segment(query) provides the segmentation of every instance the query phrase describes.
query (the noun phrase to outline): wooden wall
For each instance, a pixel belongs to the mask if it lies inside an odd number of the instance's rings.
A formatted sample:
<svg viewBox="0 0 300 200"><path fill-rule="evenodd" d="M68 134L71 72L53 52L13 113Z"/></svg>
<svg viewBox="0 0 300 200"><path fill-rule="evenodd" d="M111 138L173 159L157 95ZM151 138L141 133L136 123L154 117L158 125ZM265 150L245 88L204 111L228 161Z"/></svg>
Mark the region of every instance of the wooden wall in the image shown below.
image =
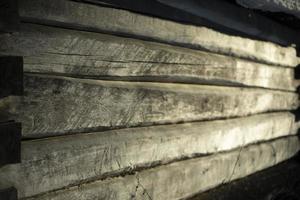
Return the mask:
<svg viewBox="0 0 300 200"><path fill-rule="evenodd" d="M18 0L21 23L17 32L0 34L0 56L23 56L24 78L24 95L19 99L7 98L8 105L3 103L1 116L8 120L15 120L22 123L21 163L0 167L0 188L15 187L18 191L18 198L40 200L87 199L91 200L102 199L183 199L273 166L294 156L300 148L297 133L299 125L291 111L296 110L299 105L296 82L294 78L294 70L299 61L294 48L224 34L205 27L187 25L143 15L123 10L67 0Z"/></svg>

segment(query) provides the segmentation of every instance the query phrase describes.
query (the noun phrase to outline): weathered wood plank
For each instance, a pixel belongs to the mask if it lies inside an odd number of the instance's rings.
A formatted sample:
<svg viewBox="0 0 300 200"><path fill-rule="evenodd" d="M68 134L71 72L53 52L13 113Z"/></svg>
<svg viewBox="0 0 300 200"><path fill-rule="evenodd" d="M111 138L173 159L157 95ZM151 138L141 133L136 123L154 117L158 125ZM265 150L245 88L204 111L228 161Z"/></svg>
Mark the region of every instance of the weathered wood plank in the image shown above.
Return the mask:
<svg viewBox="0 0 300 200"><path fill-rule="evenodd" d="M25 95L22 101L7 111L12 119L22 122L23 130L23 137L41 137L71 133L85 132L118 128L141 126L145 126L157 124L169 124L192 121L243 116L270 111L292 110L298 107L298 96L296 93L259 89L227 87L221 87L198 85L149 83L93 80L40 75L26 75L24 79L25 91Z"/></svg>
<svg viewBox="0 0 300 200"><path fill-rule="evenodd" d="M8 56L0 56L0 98L6 97L12 95L18 96L23 95L23 61L22 57Z"/></svg>
<svg viewBox="0 0 300 200"><path fill-rule="evenodd" d="M280 1L268 0L269 1L263 0L259 1L255 0L249 1L241 0L237 0L238 3L248 8L264 10L264 11L279 12L290 14L300 18L300 2L296 0L278 0Z"/></svg>
<svg viewBox="0 0 300 200"><path fill-rule="evenodd" d="M183 10L187 12L205 19L221 26L236 31L232 34L237 34L247 38L255 38L261 40L273 42L285 46L290 46L293 44L300 44L299 33L287 24L277 22L271 18L264 16L263 14L250 9L244 8L234 4L235 0L219 1L221 0L203 1L187 0L183 2L179 0L157 0L160 2L178 9ZM222 31L222 27L220 30Z"/></svg>
<svg viewBox="0 0 300 200"><path fill-rule="evenodd" d="M15 120L10 117L9 109L10 110L14 110L16 105L20 102L20 97L18 96L7 96L9 97L1 98L0 101L0 122L5 122L11 120Z"/></svg>
<svg viewBox="0 0 300 200"><path fill-rule="evenodd" d="M18 11L18 0L1 0L0 5L0 33L9 33L14 32L19 30L20 22L20 17Z"/></svg>
<svg viewBox="0 0 300 200"><path fill-rule="evenodd" d="M18 200L17 191L15 188L11 187L12 188L4 189L0 189L0 199L3 200Z"/></svg>
<svg viewBox="0 0 300 200"><path fill-rule="evenodd" d="M222 32L235 35L240 35L249 38L255 38L261 40L273 42L285 46L289 46L292 44L298 44L300 41L298 36L298 32L284 25L270 19L250 9L243 8L227 1L214 0L208 1L203 1L187 0L183 1L179 0L141 0L137 1L125 0L76 0L91 3L107 6L111 6L149 15L184 23L210 27Z"/></svg>
<svg viewBox="0 0 300 200"><path fill-rule="evenodd" d="M266 170L261 171L243 179L232 182L198 195L197 195L189 200L257 200L265 200L276 199L280 200L279 196L284 197L290 197L290 199L296 199L300 198L300 164L296 157L292 159Z"/></svg>
<svg viewBox="0 0 300 200"><path fill-rule="evenodd" d="M0 125L0 167L7 164L19 163L21 160L21 132L22 132L20 123L16 123L12 121L10 122L1 122Z"/></svg>
<svg viewBox="0 0 300 200"><path fill-rule="evenodd" d="M191 26L151 17L132 13L128 11L75 2L63 0L34 0L28 1L24 0L20 0L20 13L22 19L26 21L65 27L96 31L97 32L107 32L115 34L147 39L167 43L198 49L202 49L223 54L235 56L267 63L275 64L292 67L297 65L296 52L294 48L285 48L266 42L252 40L238 37L234 37L220 33L204 27Z"/></svg>
<svg viewBox="0 0 300 200"><path fill-rule="evenodd" d="M91 182L77 186L66 188L59 191L51 192L28 199L32 200L37 199L41 200L86 199L92 200L101 199L125 200L134 199L140 200L151 199L161 200L172 199L180 199L212 188L224 183L241 178L256 172L275 165L293 156L299 149L299 141L297 137L290 137L262 144L251 146L226 153L197 158L174 163L142 171L135 174L122 177Z"/></svg>
<svg viewBox="0 0 300 200"><path fill-rule="evenodd" d="M98 177L99 178L114 175L124 171L127 172L137 168L153 166L159 163L166 163L170 161L201 155L225 151L253 143L270 140L276 138L295 134L294 125L294 116L289 113L273 113L235 119L194 123L189 123L177 125L159 126L140 128L123 129L99 133L81 134L70 136L53 138L34 141L28 141L22 142L22 164L7 166L0 170L0 187L6 187L13 185L18 188L19 194L22 197L30 196L61 188Z"/></svg>
<svg viewBox="0 0 300 200"><path fill-rule="evenodd" d="M259 87L294 91L296 87L293 83L294 77L294 70L291 68L286 68L266 65L218 55L190 49L163 45L157 43L118 37L103 34L91 33L46 27L44 26L23 24L19 33L0 37L0 54L5 55L17 55L24 56L24 70L27 72L57 74L72 76L114 80L123 80L171 82L200 83L218 85L242 85L252 87Z"/></svg>

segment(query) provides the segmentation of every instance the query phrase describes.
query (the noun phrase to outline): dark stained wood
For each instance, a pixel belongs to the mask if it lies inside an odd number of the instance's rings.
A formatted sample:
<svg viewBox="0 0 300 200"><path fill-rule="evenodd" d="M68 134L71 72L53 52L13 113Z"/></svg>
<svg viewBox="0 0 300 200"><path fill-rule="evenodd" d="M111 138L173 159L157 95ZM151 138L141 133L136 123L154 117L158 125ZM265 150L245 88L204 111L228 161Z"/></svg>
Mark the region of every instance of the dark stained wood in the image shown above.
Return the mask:
<svg viewBox="0 0 300 200"><path fill-rule="evenodd" d="M0 192L0 200L15 200L19 199L17 197L17 190L15 188L11 187L12 188L5 189L1 189Z"/></svg>
<svg viewBox="0 0 300 200"><path fill-rule="evenodd" d="M3 32L14 32L19 30L20 20L19 14L18 13L18 9L17 0L1 0L0 3L0 33Z"/></svg>
<svg viewBox="0 0 300 200"><path fill-rule="evenodd" d="M284 200L300 200L300 163L299 156L294 158L280 164L276 166L247 177L219 187L211 190L207 192L197 195L189 200Z"/></svg>
<svg viewBox="0 0 300 200"><path fill-rule="evenodd" d="M12 95L18 96L23 95L23 58L21 57L6 56L4 57L0 57L0 98L6 97Z"/></svg>
<svg viewBox="0 0 300 200"><path fill-rule="evenodd" d="M21 125L22 124L11 121L7 122L4 122L0 123L0 167L4 165L9 164L19 163L21 159L21 152L20 154L21 148L20 150L21 144Z"/></svg>

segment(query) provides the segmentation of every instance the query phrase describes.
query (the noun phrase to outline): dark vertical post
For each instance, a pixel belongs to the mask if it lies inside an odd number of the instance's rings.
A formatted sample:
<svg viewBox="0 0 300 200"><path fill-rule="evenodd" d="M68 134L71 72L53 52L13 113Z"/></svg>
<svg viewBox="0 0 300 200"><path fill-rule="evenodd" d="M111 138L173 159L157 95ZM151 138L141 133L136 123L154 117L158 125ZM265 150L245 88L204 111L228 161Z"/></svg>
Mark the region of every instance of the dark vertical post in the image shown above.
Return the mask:
<svg viewBox="0 0 300 200"><path fill-rule="evenodd" d="M7 56L3 57L0 57L0 98L1 98L13 95L15 96L19 96L23 95L23 58L21 57Z"/></svg>
<svg viewBox="0 0 300 200"><path fill-rule="evenodd" d="M12 188L5 189L1 189L0 192L0 200L17 200L17 190L15 188L11 187Z"/></svg>
<svg viewBox="0 0 300 200"><path fill-rule="evenodd" d="M19 30L20 23L20 19L19 15L18 10L17 0L0 0L0 32L10 33L11 32L15 32Z"/></svg>
<svg viewBox="0 0 300 200"><path fill-rule="evenodd" d="M10 122L4 122L0 123L0 167L4 165L9 164L20 163L21 161L21 123L17 123L13 121L8 121Z"/></svg>

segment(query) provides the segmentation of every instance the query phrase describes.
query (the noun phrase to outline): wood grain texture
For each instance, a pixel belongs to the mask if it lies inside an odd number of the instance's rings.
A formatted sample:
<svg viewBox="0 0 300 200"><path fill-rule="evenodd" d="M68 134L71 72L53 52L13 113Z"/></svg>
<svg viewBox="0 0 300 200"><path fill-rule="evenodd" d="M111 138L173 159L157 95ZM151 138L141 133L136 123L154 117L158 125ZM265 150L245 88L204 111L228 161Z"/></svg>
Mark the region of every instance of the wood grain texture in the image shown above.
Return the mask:
<svg viewBox="0 0 300 200"><path fill-rule="evenodd" d="M239 37L234 37L220 33L204 27L199 27L177 23L152 17L137 14L127 11L88 4L63 0L20 0L20 14L25 21L37 23L98 32L103 32L126 36L151 40L197 49L203 49L214 52L253 60L261 62L292 67L297 65L296 51L292 48L286 48L267 42L256 41Z"/></svg>
<svg viewBox="0 0 300 200"><path fill-rule="evenodd" d="M253 0L249 1L241 0L237 0L238 3L245 7L253 9L257 9L265 11L286 13L293 15L299 18L300 18L300 2L296 0L276 0L278 1L272 0L267 1L265 0L259 1Z"/></svg>
<svg viewBox="0 0 300 200"><path fill-rule="evenodd" d="M56 74L79 77L100 79L119 80L164 82L174 82L200 84L223 85L230 85L250 87L258 87L283 90L294 91L296 87L293 83L294 79L294 70L291 68L286 68L256 63L230 57L227 57L201 51L177 47L139 40L112 36L110 35L68 30L43 26L23 24L19 33L4 36L0 36L0 54L7 55L24 56L24 68L25 72Z"/></svg>
<svg viewBox="0 0 300 200"><path fill-rule="evenodd" d="M299 149L299 141L297 137L290 137L265 143L242 148L231 152L192 159L153 168L122 177L117 177L112 179L100 180L40 195L27 199L34 200L46 200L85 199L94 200L101 199L124 200L135 199L139 200L152 199L160 200L171 199L180 199L188 197L196 193L202 192L220 185L246 176L275 165L295 155Z"/></svg>
<svg viewBox="0 0 300 200"><path fill-rule="evenodd" d="M10 185L17 187L21 197L30 196L81 183L85 181L97 178L110 177L120 173L126 173L141 168L147 168L172 161L231 150L236 148L254 143L271 140L280 137L292 135L296 133L294 129L294 116L289 113L274 113L270 114L262 114L249 117L226 120L179 124L173 125L123 129L118 130L68 136L32 141L26 141L22 142L22 164L6 166L0 170L0 187L6 187Z"/></svg>
<svg viewBox="0 0 300 200"><path fill-rule="evenodd" d="M69 78L66 77L28 75L24 76L25 94L21 101L12 106L7 111L12 119L22 122L23 128L23 137L41 137L64 134L121 128L139 126L146 126L158 124L167 124L194 121L242 116L271 111L293 110L298 107L298 97L296 93L258 89L226 87L221 87L198 85L148 83L113 81L105 81Z"/></svg>
<svg viewBox="0 0 300 200"><path fill-rule="evenodd" d="M298 199L300 196L300 166L299 159L296 157L291 159L280 164L270 168L259 172L244 178L221 186L198 195L188 200L255 200L265 200L274 199L282 197L293 199Z"/></svg>
<svg viewBox="0 0 300 200"><path fill-rule="evenodd" d="M103 5L106 6L110 6L148 15L179 22L181 23L190 24L201 26L210 27L224 33L250 38L254 38L265 41L268 41L286 46L299 43L298 33L286 26L264 16L250 9L243 8L230 2L222 1L218 0L204 1L184 0L186 1L176 0L141 0L137 1L125 0L77 0L77 1Z"/></svg>

